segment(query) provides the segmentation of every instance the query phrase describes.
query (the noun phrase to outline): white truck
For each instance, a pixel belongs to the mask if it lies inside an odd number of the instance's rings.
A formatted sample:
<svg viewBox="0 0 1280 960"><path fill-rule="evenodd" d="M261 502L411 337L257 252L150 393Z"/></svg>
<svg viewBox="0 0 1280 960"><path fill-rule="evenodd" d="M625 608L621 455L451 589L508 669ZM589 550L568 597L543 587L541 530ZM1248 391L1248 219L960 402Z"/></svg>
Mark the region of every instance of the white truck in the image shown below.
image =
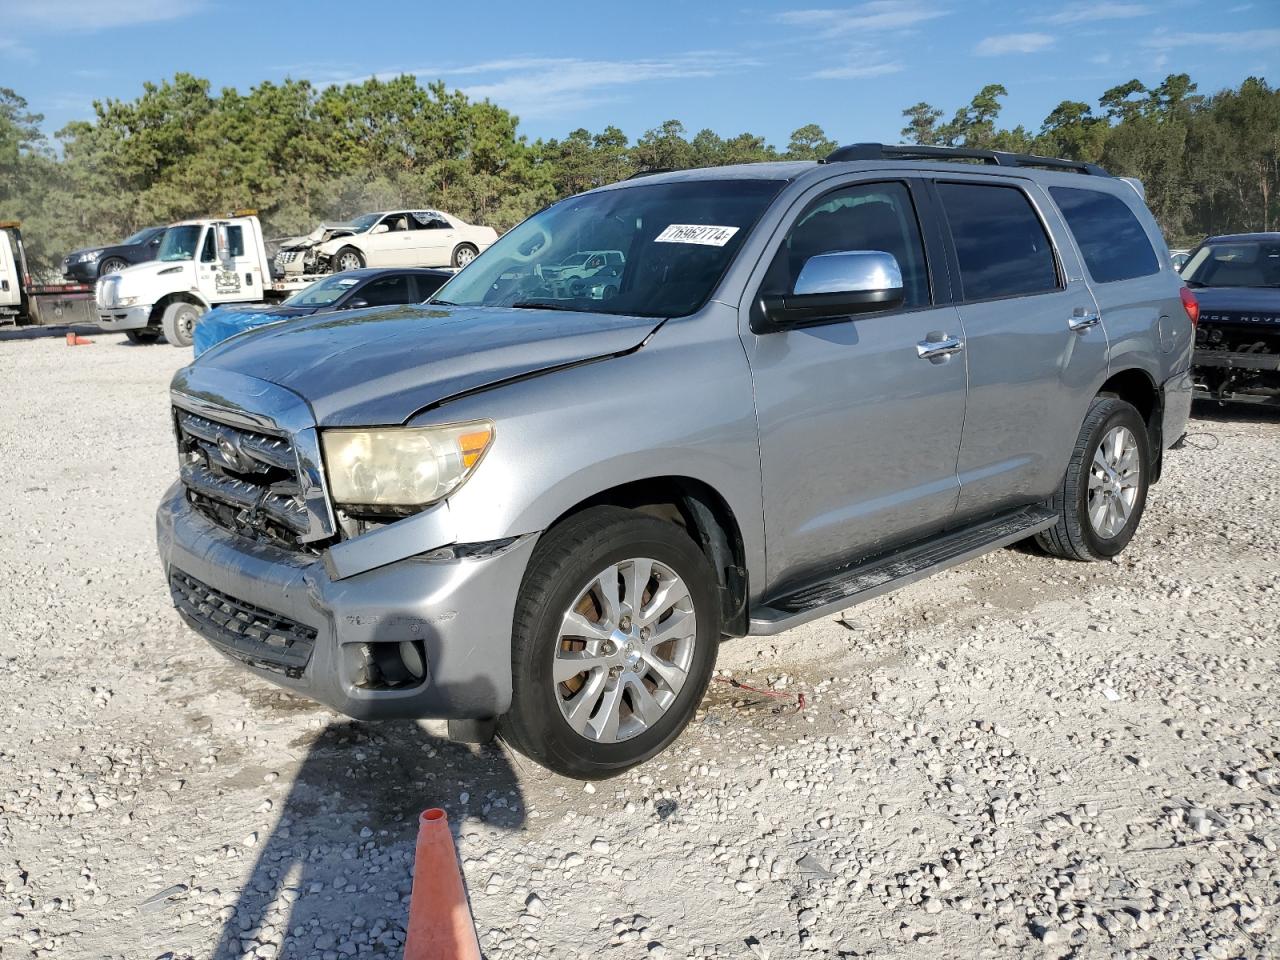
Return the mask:
<svg viewBox="0 0 1280 960"><path fill-rule="evenodd" d="M92 324L95 319L93 288L86 284L76 283L39 284L34 282L27 263L19 221L0 221L0 326L31 324L57 326L81 323Z"/></svg>
<svg viewBox="0 0 1280 960"><path fill-rule="evenodd" d="M99 279L96 286L97 324L104 331L123 331L132 342L153 342L162 335L173 346L190 347L197 318L220 304L276 302L298 288L302 283L273 282L261 225L255 211L245 210L224 218L190 219L169 226L154 261L134 265Z"/></svg>

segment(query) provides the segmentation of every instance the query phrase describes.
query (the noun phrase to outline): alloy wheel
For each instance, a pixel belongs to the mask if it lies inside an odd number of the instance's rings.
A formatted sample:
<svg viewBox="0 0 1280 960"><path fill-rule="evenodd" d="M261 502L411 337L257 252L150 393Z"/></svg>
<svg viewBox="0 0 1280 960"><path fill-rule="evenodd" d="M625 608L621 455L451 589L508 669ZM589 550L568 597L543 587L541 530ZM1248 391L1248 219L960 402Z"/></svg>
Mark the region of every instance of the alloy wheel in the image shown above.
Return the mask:
<svg viewBox="0 0 1280 960"><path fill-rule="evenodd" d="M577 734L594 742L615 743L637 736L662 719L687 681L697 640L696 615L688 586L670 567L652 559L636 558L609 565L592 579L563 614L551 675L562 717Z"/></svg>
<svg viewBox="0 0 1280 960"><path fill-rule="evenodd" d="M1090 470L1088 489L1088 517L1094 531L1100 538L1111 539L1118 535L1128 522L1138 496L1141 469L1138 443L1132 432L1126 426L1115 426L1105 434L1094 453Z"/></svg>

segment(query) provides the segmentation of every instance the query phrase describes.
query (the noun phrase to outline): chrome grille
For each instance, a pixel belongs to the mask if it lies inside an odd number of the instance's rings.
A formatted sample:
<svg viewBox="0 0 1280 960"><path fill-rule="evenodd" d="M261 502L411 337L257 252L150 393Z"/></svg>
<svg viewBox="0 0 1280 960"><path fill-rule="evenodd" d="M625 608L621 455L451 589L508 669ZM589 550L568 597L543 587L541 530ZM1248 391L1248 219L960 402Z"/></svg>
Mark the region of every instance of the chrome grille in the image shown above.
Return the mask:
<svg viewBox="0 0 1280 960"><path fill-rule="evenodd" d="M275 262L279 265L284 265L289 264L295 261L299 255L299 251L293 250L281 250L276 253Z"/></svg>
<svg viewBox="0 0 1280 960"><path fill-rule="evenodd" d="M113 274L98 279L95 290L95 301L99 307L109 309L117 306L119 278Z"/></svg>
<svg viewBox="0 0 1280 960"><path fill-rule="evenodd" d="M287 439L222 423L181 409L174 409L180 456L180 475L190 501L215 523L242 535L296 550L303 547L302 538L310 532L311 521L299 481L297 455Z"/></svg>

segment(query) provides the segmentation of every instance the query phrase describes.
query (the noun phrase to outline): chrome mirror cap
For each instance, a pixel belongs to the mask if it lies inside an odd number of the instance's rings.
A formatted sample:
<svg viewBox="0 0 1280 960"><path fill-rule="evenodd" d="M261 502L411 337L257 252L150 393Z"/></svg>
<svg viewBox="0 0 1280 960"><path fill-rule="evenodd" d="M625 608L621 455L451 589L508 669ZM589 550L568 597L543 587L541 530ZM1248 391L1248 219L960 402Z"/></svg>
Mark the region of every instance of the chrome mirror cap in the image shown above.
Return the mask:
<svg viewBox="0 0 1280 960"><path fill-rule="evenodd" d="M894 256L886 252L870 250L828 252L814 256L806 261L795 283L794 295L841 293L859 293L873 291L903 289L903 279L900 267Z"/></svg>

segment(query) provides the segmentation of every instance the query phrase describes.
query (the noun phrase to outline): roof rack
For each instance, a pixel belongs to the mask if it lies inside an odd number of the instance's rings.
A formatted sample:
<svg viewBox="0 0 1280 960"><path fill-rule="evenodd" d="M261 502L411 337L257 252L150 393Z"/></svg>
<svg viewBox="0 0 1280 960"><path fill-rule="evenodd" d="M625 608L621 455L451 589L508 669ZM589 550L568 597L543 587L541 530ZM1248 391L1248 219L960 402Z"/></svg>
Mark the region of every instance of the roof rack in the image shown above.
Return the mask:
<svg viewBox="0 0 1280 960"><path fill-rule="evenodd" d="M979 160L986 164L1010 167L1036 167L1071 171L1097 176L1111 176L1103 167L1093 163L992 150L956 147L918 145L887 145L879 143L858 143L839 147L827 156L822 162L829 163L862 160L886 160L890 159L911 160Z"/></svg>

